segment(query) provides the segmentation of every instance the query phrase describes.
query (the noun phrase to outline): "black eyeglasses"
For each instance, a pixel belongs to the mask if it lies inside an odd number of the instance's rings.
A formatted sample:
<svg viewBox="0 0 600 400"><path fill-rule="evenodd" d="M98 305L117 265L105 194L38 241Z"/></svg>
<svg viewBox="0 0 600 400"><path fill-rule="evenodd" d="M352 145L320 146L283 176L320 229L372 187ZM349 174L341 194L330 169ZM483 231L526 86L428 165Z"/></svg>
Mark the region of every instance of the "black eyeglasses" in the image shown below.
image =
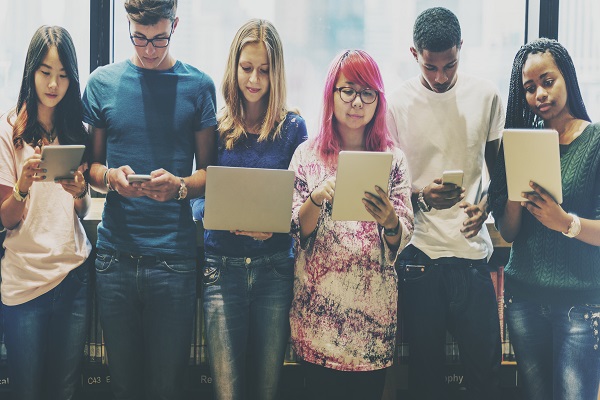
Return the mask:
<svg viewBox="0 0 600 400"><path fill-rule="evenodd" d="M174 25L172 25L171 31L169 37L164 37L149 39L145 37L141 36L137 36L131 35L130 26L130 20L129 23L129 28L130 38L134 46L139 47L146 47L150 42L156 48L164 48L168 46L174 29Z"/></svg>
<svg viewBox="0 0 600 400"><path fill-rule="evenodd" d="M357 95L359 95L363 103L368 104L372 104L377 100L378 96L378 91L373 89L365 89L361 91L357 91L351 87L338 87L333 90L339 92L340 99L346 103L350 103L354 101Z"/></svg>

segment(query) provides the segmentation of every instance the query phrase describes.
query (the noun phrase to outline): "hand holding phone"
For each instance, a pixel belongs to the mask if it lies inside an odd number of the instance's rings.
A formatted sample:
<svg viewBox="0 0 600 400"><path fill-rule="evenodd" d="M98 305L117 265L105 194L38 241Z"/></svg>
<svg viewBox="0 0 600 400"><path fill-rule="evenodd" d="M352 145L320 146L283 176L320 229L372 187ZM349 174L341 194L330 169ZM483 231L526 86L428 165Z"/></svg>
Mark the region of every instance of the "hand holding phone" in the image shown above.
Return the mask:
<svg viewBox="0 0 600 400"><path fill-rule="evenodd" d="M445 184L453 184L457 186L458 187L462 187L464 174L462 170L447 170L443 172L442 177L442 183Z"/></svg>
<svg viewBox="0 0 600 400"><path fill-rule="evenodd" d="M129 183L140 182L145 182L150 180L153 178L149 175L137 174L130 174L126 176Z"/></svg>

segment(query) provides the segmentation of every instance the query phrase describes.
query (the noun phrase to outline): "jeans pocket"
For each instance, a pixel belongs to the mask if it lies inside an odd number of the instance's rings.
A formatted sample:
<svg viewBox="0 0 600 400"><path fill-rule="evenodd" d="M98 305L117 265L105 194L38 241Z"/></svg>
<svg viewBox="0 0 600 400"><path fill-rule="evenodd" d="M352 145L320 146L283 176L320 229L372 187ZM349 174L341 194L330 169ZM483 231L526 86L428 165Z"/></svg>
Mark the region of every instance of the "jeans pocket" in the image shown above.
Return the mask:
<svg viewBox="0 0 600 400"><path fill-rule="evenodd" d="M407 283L416 282L425 279L431 272L431 267L420 265L412 264L409 262L400 262L397 271L400 279Z"/></svg>
<svg viewBox="0 0 600 400"><path fill-rule="evenodd" d="M474 277L484 282L491 282L491 275L486 265L482 265L478 266L474 266L470 268Z"/></svg>
<svg viewBox="0 0 600 400"><path fill-rule="evenodd" d="M294 276L294 259L286 259L282 260L272 263L272 271L278 278L286 280L292 280Z"/></svg>
<svg viewBox="0 0 600 400"><path fill-rule="evenodd" d="M183 259L179 260L175 259L167 260L163 259L159 262L169 270L176 273L188 273L196 271L196 263L195 259Z"/></svg>
<svg viewBox="0 0 600 400"><path fill-rule="evenodd" d="M97 253L95 262L95 266L96 272L102 273L108 271L110 267L114 264L115 258L113 255L99 250Z"/></svg>
<svg viewBox="0 0 600 400"><path fill-rule="evenodd" d="M204 286L208 286L216 284L219 280L221 275L221 271L220 264L218 259L212 258L207 257L203 271L202 281Z"/></svg>
<svg viewBox="0 0 600 400"><path fill-rule="evenodd" d="M83 264L71 271L71 273L74 279L78 281L80 284L85 285L88 283L89 279L88 259Z"/></svg>

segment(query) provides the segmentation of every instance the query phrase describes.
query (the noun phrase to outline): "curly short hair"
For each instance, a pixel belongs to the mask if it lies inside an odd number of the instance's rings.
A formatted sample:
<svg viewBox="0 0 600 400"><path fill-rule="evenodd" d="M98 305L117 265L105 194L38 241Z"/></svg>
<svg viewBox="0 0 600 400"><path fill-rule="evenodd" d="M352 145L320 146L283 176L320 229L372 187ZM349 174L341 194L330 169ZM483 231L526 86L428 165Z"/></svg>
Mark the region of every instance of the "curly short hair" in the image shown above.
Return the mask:
<svg viewBox="0 0 600 400"><path fill-rule="evenodd" d="M435 52L439 52L447 50L455 46L460 49L462 41L460 24L456 15L446 8L440 7L433 7L422 12L416 19L413 31L413 36L414 46L420 54L424 49Z"/></svg>

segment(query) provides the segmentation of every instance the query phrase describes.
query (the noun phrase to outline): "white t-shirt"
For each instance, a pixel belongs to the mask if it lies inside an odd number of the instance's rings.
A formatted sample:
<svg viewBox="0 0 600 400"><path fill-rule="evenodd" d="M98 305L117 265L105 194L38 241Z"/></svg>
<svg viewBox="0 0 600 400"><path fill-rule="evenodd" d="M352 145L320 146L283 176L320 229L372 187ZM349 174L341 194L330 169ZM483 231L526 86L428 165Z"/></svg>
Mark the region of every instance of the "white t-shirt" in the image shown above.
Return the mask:
<svg viewBox="0 0 600 400"><path fill-rule="evenodd" d="M24 218L16 229L8 230L4 241L5 253L1 263L1 272L2 280L0 288L3 303L10 306L25 303L53 289L66 277L69 272L83 263L90 254L92 247L86 236L84 229L74 209L74 200L71 194L65 191L60 184L52 182L36 182L32 186L26 202ZM4 116L0 121L0 185L13 187L21 173L23 161L33 155L34 149L27 145L17 151L12 143L12 128Z"/></svg>
<svg viewBox="0 0 600 400"><path fill-rule="evenodd" d="M395 142L405 153L412 178L413 189L420 189L429 184L436 178L441 178L443 170L464 170L465 200L474 205L480 200L483 187L482 173L485 162L485 144L500 138L504 123L504 111L499 93L490 81L465 74L459 74L455 85L448 92L436 93L423 86L418 76L403 83L388 99L388 126ZM476 237L467 240L460 231L467 216L457 204L450 209L440 210L433 209L426 213L415 209L415 228L411 243L433 259L444 257L458 257L470 259L480 259L491 256L493 247L485 224Z"/></svg>

